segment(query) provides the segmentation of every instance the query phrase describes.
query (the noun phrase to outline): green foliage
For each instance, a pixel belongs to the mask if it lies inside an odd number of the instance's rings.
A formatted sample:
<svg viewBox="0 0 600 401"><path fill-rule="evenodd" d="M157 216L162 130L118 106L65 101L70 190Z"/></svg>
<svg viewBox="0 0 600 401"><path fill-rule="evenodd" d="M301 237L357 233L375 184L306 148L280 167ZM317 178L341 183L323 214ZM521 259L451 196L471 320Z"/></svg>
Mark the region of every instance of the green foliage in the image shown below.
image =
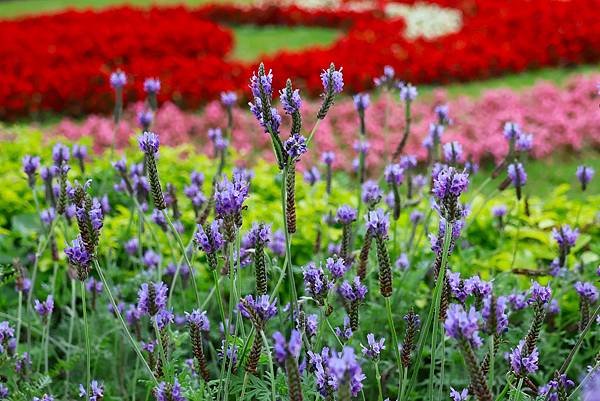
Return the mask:
<svg viewBox="0 0 600 401"><path fill-rule="evenodd" d="M544 273L559 250L550 235L552 228L568 223L582 231L567 260L570 270L556 280L545 274L538 279L542 283L551 283L555 298L560 303L561 313L545 322L539 345L542 370L531 377L538 384L544 384L560 365L573 345L579 314L579 301L572 287L576 280L593 281L600 256L600 230L597 213L600 195L591 189L585 194L565 184L554 187L549 197L528 197L529 215L525 214L523 202L517 203L512 189L498 195L493 182L479 193L468 192L463 199L471 208L461 238L449 260L449 267L464 278L477 274L486 280L494 280L494 292L503 295L527 289L531 283L530 273ZM108 194L112 208L104 221L99 247L98 260L113 287L118 301L134 304L140 283L156 280L155 272L145 269L137 256L126 255L122 247L127 240L140 235L143 249L152 249L161 254L163 270L168 263L180 263L181 254L172 236L149 221L150 211L144 216L147 222L141 235L139 213L125 194L112 191L119 179L110 162L119 156L108 153L92 157L83 175L75 165L69 175L69 180L92 181L91 193L98 197ZM0 154L0 172L8 184L0 188L0 278L0 302L1 318L16 322L17 301L13 289L14 270L13 259L19 258L31 274L31 262L28 258L45 236L40 225L33 194L21 169L21 159L26 154L39 154L46 165L50 162L53 143L31 129L15 128L10 131L12 143ZM76 223L60 221L55 232L59 260L54 262L48 248L41 254L34 299L54 294L57 307L49 326L51 364L48 376L36 374L20 385L14 400L28 400L51 390L67 399L75 394L78 383L84 382L81 320L76 320L72 343L67 342L71 311L70 282L63 249L77 234ZM388 245L393 260L406 252L411 266L405 271L395 270L393 301L395 325L401 338L405 329L401 317L413 306L423 319L430 304L432 281L430 267L434 257L426 235L437 232L438 218L425 201L416 207L426 215L425 224L418 224L410 248L408 244L412 231L408 207L391 227ZM111 400L133 397L144 399L153 386L107 305L105 295L98 295L96 302L88 305L91 323L93 377L103 380ZM300 290L301 266L311 261L320 264L328 257L327 246L339 242L341 234L340 226L326 224L322 218L343 204L357 205L357 187L349 176L339 174L334 176L333 193L327 197L324 182L311 187L297 179L298 232L292 238L293 263ZM213 324L204 342L212 380L206 385L185 368L185 360L191 357L190 339L185 325L173 325L169 333L171 356L163 370L167 381L178 378L189 401L211 400L219 385L218 352L222 338L218 328L219 312L211 291L213 284L204 255L193 251L191 262L201 296ZM203 193L210 194L210 181L217 168L215 161L201 154L191 145L174 148L161 147L158 166L162 184L172 183L177 190L184 228L183 243L188 242L195 227L194 214L182 192L192 170L202 171L206 177ZM369 259L366 283L370 291L361 310L360 328L347 343L358 351L370 332L388 338L380 366L384 379L384 394L392 396L396 392L395 371L385 310L378 288L376 255L372 249ZM259 160L252 166L254 176L243 216L243 234L255 222L262 221L273 225L274 230L281 228L280 176L275 165ZM492 387L497 395L506 382L506 363L501 356L515 346L524 335L532 318L528 309L511 313L509 330L504 337L496 362L497 373ZM445 339L445 375L435 377L446 388L468 385L462 358L450 339ZM250 375L245 391L246 400L271 400L271 377L265 352L257 376ZM39 343L45 324L32 313L24 313L22 336L29 335L34 343L30 350L34 364L43 359L43 350ZM334 312L320 327L322 344L340 349L331 330L343 325L344 309L340 301L332 300ZM596 327L574 359L570 376L576 378L593 359L598 345L598 331ZM189 282L174 293L173 308L178 316L197 307ZM423 363L412 396L416 399L426 393L429 350L426 346L422 356ZM367 377L364 391L365 399L376 399L377 390L372 363L363 360L363 369ZM280 312L266 327L267 339L276 329L287 333L292 326L290 316ZM254 292L253 266L240 269L239 295ZM268 251L269 281L271 290L284 267L283 260ZM244 382L243 365L229 381L230 399L240 396ZM275 389L279 399L288 400L286 376L275 366ZM313 375L303 375L302 387L306 399L315 399L317 395ZM247 335L229 336L241 353L250 330L248 322L237 327ZM509 208L502 225L491 214L492 207L501 204ZM354 251L362 245L364 226L361 218L355 225ZM132 147L124 153L130 163L143 160L132 138ZM277 293L280 308L290 300L286 282ZM306 313L318 313L318 309L308 296L301 299ZM318 230L323 234L321 251L315 252L314 245ZM229 280L223 276L223 299L229 300ZM0 366L0 373L13 379L16 375L6 366ZM145 321L139 328L142 341L149 331ZM37 185L38 202L44 206L42 186ZM74 312L80 317L83 305L76 299ZM70 383L66 383L66 372L70 372ZM482 359L484 350L479 350L477 356ZM22 340L19 351L27 344Z"/></svg>

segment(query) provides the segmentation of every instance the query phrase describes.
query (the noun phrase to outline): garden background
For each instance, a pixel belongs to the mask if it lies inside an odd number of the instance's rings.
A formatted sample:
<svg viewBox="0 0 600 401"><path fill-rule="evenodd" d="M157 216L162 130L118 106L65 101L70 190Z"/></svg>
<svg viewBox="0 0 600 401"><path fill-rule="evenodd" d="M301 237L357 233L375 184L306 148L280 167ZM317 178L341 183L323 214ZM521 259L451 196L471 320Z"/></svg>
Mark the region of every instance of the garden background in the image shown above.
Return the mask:
<svg viewBox="0 0 600 401"><path fill-rule="evenodd" d="M272 332L281 329L287 339L291 327L281 312L265 338L258 374L250 379L229 366L225 382L220 362L228 341L238 346L243 361L253 333L227 336L214 297L209 260L197 252L193 293L181 240L193 242L197 222L211 221L210 199L215 195L214 177L251 170L251 194L243 208L244 224L234 249L239 266L256 265L255 246L242 245L254 221L273 224L268 248L271 284L288 263L298 282L280 290L281 306L294 300L308 265L341 253L346 234L335 212L345 204L358 209L352 240L357 261L368 237L360 207L367 208L361 188L366 179L375 180L386 190L381 203L393 217L389 246L394 267L396 332L404 334L402 316L414 307L424 322L435 285L430 264L444 252L427 238L438 230L427 188L435 182L436 160L470 172L462 240L447 263L465 279L476 274L494 284L504 294L512 293L511 327L496 357L499 372L511 364L504 357L523 336L531 320L515 303L516 294L525 295L533 280L550 286L562 308L556 318L547 317L539 349L548 368L529 374L535 385L521 391L524 380L489 376L494 399L536 400L570 351L581 328L583 301L572 288L577 280L597 286L600 260L600 184L597 176L583 186L579 165L600 172L600 0L402 0L245 0L241 1L193 0L7 0L0 4L0 265L0 319L17 328L15 348L0 359L0 375L15 400L75 399L79 383L84 383L83 398L93 399L88 376L84 376L84 324L72 322L88 309L93 341L92 376L102 380L107 400L160 398L150 379L161 375L169 392L179 377L188 400L216 399L231 385L231 399L294 399L284 375L275 379L266 356ZM394 355L395 335L386 334L386 313L374 273L367 277L369 291L359 330L347 337L344 313L333 313L323 343L352 345L360 357L369 331L387 339L386 360L362 364L367 377L358 399L421 397L446 400L451 388L469 388L471 397L483 400L464 373L460 351L450 349L450 337L441 337L442 364L436 368L436 351L417 345L424 364L409 377L397 377ZM88 295L75 295L74 263L64 251L79 233L76 213L60 215L61 173L24 170L26 155L40 156L44 166L56 161L62 145L68 145L71 162L69 192L89 179L104 219L96 261L105 266L118 303L110 304L103 289L88 278ZM284 179L276 167L280 160L264 122L246 105L257 100L247 84L262 62L273 74L273 103L290 78L302 97L302 133L309 137L309 151L296 162L295 204L281 205ZM132 313L139 286L156 278L162 281L183 280L169 337L170 350L142 350L149 360L165 351L171 357L148 378L116 322L115 306ZM209 381L199 366L183 367L192 354L185 315L199 290L213 324L212 331L199 340L209 358ZM140 156L137 137L148 128L160 136L158 171L176 226L162 218L145 177L148 156ZM224 301L233 320L234 298L253 291L256 278L244 268L241 283L227 279L226 265L235 259L224 250L219 260ZM570 377L583 380L587 366L598 367L599 327L595 324L568 368ZM402 213L387 168L403 135L409 131L401 153L416 158L402 169ZM323 78L332 63L343 72L344 87L323 119L320 115L328 93ZM565 252L551 230L566 224L578 229L578 241ZM307 399L315 399L332 390L307 374L301 384ZM152 325L139 325L140 316L126 321L141 346L154 335ZM281 213L294 208L298 224L290 251ZM526 185L511 183L510 158L527 168ZM35 366L27 378L14 369L26 352ZM46 316L33 303L52 295L57 308ZM523 143L507 141L507 122L516 124ZM553 282L557 251L567 272ZM381 256L368 249L366 257L375 271ZM322 346L320 336L304 337L305 347ZM295 121L285 115L280 130L293 132ZM439 124L444 132L441 143L428 142ZM347 299L337 303L337 312L353 313ZM8 335L0 336L0 350L10 349ZM114 163L122 157L128 161L125 173ZM147 78L159 80L158 89L149 89ZM440 106L447 106L448 120L440 117ZM415 223L412 211L428 217ZM25 279L33 283L33 290L21 288ZM414 298L397 295L414 288Z"/></svg>

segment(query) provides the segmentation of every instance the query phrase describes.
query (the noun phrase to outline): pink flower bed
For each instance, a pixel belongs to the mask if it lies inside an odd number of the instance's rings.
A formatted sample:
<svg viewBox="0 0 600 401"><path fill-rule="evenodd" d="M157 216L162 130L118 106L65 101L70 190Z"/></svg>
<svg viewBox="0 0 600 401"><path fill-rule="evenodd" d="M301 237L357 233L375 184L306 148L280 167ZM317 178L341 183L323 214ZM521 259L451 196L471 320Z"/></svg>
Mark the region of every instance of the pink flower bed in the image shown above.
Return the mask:
<svg viewBox="0 0 600 401"><path fill-rule="evenodd" d="M429 124L433 119L433 106L442 103L448 103L453 122L442 138L442 142L459 141L467 154L477 161L488 158L498 159L506 153L507 145L502 135L502 127L507 120L517 122L526 131L534 135L534 147L532 155L537 158L545 157L557 149L578 151L587 146L597 148L600 144L600 115L598 108L597 84L600 80L600 75L573 77L563 88L544 81L522 91L503 89L488 90L479 98L461 97L450 99L445 91L439 90L425 99L417 98L412 107L413 123L406 151L424 159L426 153L421 144L428 131ZM225 112L217 101L209 103L200 113L184 112L172 103L164 103L156 114L153 129L160 134L162 143L170 146L191 141L207 151L212 151L207 135L208 128L224 127L227 120ZM367 160L370 167L383 164L400 139L404 124L404 105L396 98L389 96L379 96L366 111L367 134L371 147ZM348 169L355 155L352 144L358 137L358 118L351 99L345 98L339 100L319 127L314 139L318 151L334 150L337 154L336 165ZM273 158L269 137L263 133L251 114L243 106L234 110L233 145L242 156ZM111 145L114 126L110 117L91 115L81 122L65 119L52 129L52 133L74 139L87 135L93 136L96 152ZM117 146L124 147L139 130L135 117L142 104L136 104L129 107L117 129ZM313 126L319 102L303 102L304 127L308 131ZM309 152L315 158L320 152ZM304 159L304 164L317 161ZM384 128L387 114L387 129ZM285 126L281 133L288 132Z"/></svg>

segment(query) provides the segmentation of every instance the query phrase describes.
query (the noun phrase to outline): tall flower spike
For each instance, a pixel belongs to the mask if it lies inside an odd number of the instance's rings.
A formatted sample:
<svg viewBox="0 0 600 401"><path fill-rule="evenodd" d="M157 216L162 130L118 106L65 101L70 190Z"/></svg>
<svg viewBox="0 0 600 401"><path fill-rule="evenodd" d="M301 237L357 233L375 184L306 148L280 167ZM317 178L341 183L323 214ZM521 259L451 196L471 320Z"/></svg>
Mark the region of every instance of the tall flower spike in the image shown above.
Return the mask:
<svg viewBox="0 0 600 401"><path fill-rule="evenodd" d="M103 215L100 203L93 200L87 192L91 182L90 180L82 186L78 183L75 184L73 198L73 202L76 207L76 215L81 241L86 249L90 256L94 257L99 238L101 229L103 225Z"/></svg>
<svg viewBox="0 0 600 401"><path fill-rule="evenodd" d="M576 172L576 176L581 185L582 192L586 190L587 186L594 176L595 170L591 167L583 165L579 165L581 166L578 166Z"/></svg>
<svg viewBox="0 0 600 401"><path fill-rule="evenodd" d="M516 162L510 164L507 169L508 177L510 181L515 188L518 201L522 196L522 186L526 185L527 179L527 175L523 166L521 163Z"/></svg>
<svg viewBox="0 0 600 401"><path fill-rule="evenodd" d="M342 299L345 308L350 318L350 326L353 331L357 331L359 323L359 307L366 295L367 291L367 287L361 283L360 279L357 275L352 282L345 281L339 286L338 291Z"/></svg>
<svg viewBox="0 0 600 401"><path fill-rule="evenodd" d="M360 133L363 138L366 135L365 118L365 111L368 107L370 103L369 93L358 93L353 98L355 108L359 116L360 128Z"/></svg>
<svg viewBox="0 0 600 401"><path fill-rule="evenodd" d="M271 235L270 227L262 223L254 224L247 236L247 239L250 246L254 247L254 252L253 256L255 269L256 281L256 290L258 295L266 295L268 289L267 285L268 281L267 273L266 258L264 250L266 244L270 241Z"/></svg>
<svg viewBox="0 0 600 401"><path fill-rule="evenodd" d="M59 191L57 205L56 210L59 215L63 215L66 213L67 203L67 175L71 167L63 161L61 165L58 167L59 179Z"/></svg>
<svg viewBox="0 0 600 401"><path fill-rule="evenodd" d="M148 97L147 100L150 107L154 112L158 108L157 95L161 88L161 81L157 78L146 78L143 84L144 91L145 91Z"/></svg>
<svg viewBox="0 0 600 401"><path fill-rule="evenodd" d="M444 166L434 177L433 187L432 191L437 201L439 207L440 215L450 222L458 221L462 216L462 209L458 203L458 197L467 190L469 183L469 175L463 172L459 172L453 167Z"/></svg>
<svg viewBox="0 0 600 401"><path fill-rule="evenodd" d="M288 159L287 173L286 182L286 205L285 209L286 219L287 232L291 234L295 233L297 229L296 223L296 206L295 197L296 167L295 169L296 164L294 159Z"/></svg>
<svg viewBox="0 0 600 401"><path fill-rule="evenodd" d="M40 166L40 158L37 156L25 155L22 160L23 170L26 175L27 175L28 179L28 184L32 189L35 185L35 177L38 170Z"/></svg>
<svg viewBox="0 0 600 401"><path fill-rule="evenodd" d="M186 399L183 395L181 386L175 377L173 384L162 382L154 388L154 393L157 401L186 401Z"/></svg>
<svg viewBox="0 0 600 401"><path fill-rule="evenodd" d="M198 365L199 370L202 377L205 381L209 381L210 377L207 365L207 361L203 349L202 341L203 341L202 333L210 331L210 324L205 311L195 310L190 313L185 313L187 322L188 322L193 351L194 356Z"/></svg>
<svg viewBox="0 0 600 401"><path fill-rule="evenodd" d="M302 343L302 334L297 330L292 330L289 341L286 340L282 333L278 331L273 334L275 358L280 365L284 366L287 375L288 389L290 401L302 401L303 398L300 373L298 367L297 361L301 351Z"/></svg>
<svg viewBox="0 0 600 401"><path fill-rule="evenodd" d="M377 255L379 267L379 279L380 291L382 295L387 298L391 296L392 292L392 275L391 262L386 243L389 226L389 217L384 213L382 209L378 209L375 211L370 211L365 217L367 222L366 224L367 232L374 236L377 246Z"/></svg>
<svg viewBox="0 0 600 401"><path fill-rule="evenodd" d="M324 90L322 95L323 99L323 102L317 116L318 120L323 120L326 116L330 108L333 104L336 95L342 92L344 84L342 69L336 70L334 63L331 63L329 69L323 71L320 76Z"/></svg>
<svg viewBox="0 0 600 401"><path fill-rule="evenodd" d="M337 210L336 217L337 221L342 225L342 245L340 255L341 258L347 263L351 262L352 258L352 224L357 218L357 210L347 205L343 205Z"/></svg>
<svg viewBox="0 0 600 401"><path fill-rule="evenodd" d="M92 257L84 245L79 235L74 241L73 239L72 245L64 249L64 251L67 257L70 266L75 270L77 277L80 281L85 281L89 274L92 258Z"/></svg>
<svg viewBox="0 0 600 401"><path fill-rule="evenodd" d="M123 108L123 89L127 82L127 77L125 73L121 70L117 70L111 73L109 81L111 86L115 92L115 105L113 115L115 123L119 122L122 116Z"/></svg>
<svg viewBox="0 0 600 401"><path fill-rule="evenodd" d="M253 74L250 81L250 86L254 100L254 103L249 103L250 109L257 119L259 123L270 136L272 140L279 168L283 169L285 162L283 144L279 135L279 128L281 123L281 119L276 109L272 107L272 85L273 75L271 71L266 74L264 64L260 63L257 73Z"/></svg>
<svg viewBox="0 0 600 401"><path fill-rule="evenodd" d="M571 249L575 244L579 235L578 229L572 229L570 225L566 224L558 228L554 228L552 232L552 237L557 243L559 247L559 266L564 268L566 259Z"/></svg>
<svg viewBox="0 0 600 401"><path fill-rule="evenodd" d="M235 239L235 232L241 225L241 215L244 201L249 197L249 182L241 177L234 176L231 182L226 177L217 184L214 197L215 201L215 209L217 216L223 220L223 224L226 241L232 243Z"/></svg>
<svg viewBox="0 0 600 401"><path fill-rule="evenodd" d="M300 108L302 103L299 92L299 89L293 89L291 80L289 78L286 82L286 87L280 91L280 100L284 110L286 114L290 115L292 118L291 135L300 133L301 129L301 121Z"/></svg>
<svg viewBox="0 0 600 401"><path fill-rule="evenodd" d="M167 207L165 202L163 192L161 186L156 163L156 155L158 152L160 143L159 138L155 133L146 131L142 135L138 137L139 146L145 156L144 159L145 167L150 185L155 207L160 210L164 210Z"/></svg>
<svg viewBox="0 0 600 401"><path fill-rule="evenodd" d="M404 317L406 324L406 330L401 352L401 361L404 368L408 368L411 363L411 355L415 346L415 343L421 322L419 316L415 313L413 308L411 307L408 313Z"/></svg>
<svg viewBox="0 0 600 401"><path fill-rule="evenodd" d="M333 282L330 281L321 267L317 267L314 263L311 262L303 268L303 273L306 293L313 297L320 306L324 305L328 295L329 291L333 286Z"/></svg>
<svg viewBox="0 0 600 401"><path fill-rule="evenodd" d="M363 387L362 381L366 378L357 360L353 348L349 347L344 347L341 353L334 353L329 359L327 363L330 379L330 383L338 392L338 401L349 400L352 397L356 397Z"/></svg>
<svg viewBox="0 0 600 401"><path fill-rule="evenodd" d="M581 316L579 324L579 330L582 331L586 328L590 320L590 307L598 300L599 296L598 290L593 283L589 282L583 282L579 281L575 283L574 287L580 299L580 312Z"/></svg>
<svg viewBox="0 0 600 401"><path fill-rule="evenodd" d="M168 287L162 282L156 283L143 283L138 292L138 309L143 313L153 316L157 315L159 311L163 310L166 306L167 302Z"/></svg>
<svg viewBox="0 0 600 401"><path fill-rule="evenodd" d="M224 245L224 239L220 231L222 220L216 220L204 228L199 224L197 225L197 229L194 235L194 242L206 253L209 267L212 270L216 270L218 266L217 253Z"/></svg>

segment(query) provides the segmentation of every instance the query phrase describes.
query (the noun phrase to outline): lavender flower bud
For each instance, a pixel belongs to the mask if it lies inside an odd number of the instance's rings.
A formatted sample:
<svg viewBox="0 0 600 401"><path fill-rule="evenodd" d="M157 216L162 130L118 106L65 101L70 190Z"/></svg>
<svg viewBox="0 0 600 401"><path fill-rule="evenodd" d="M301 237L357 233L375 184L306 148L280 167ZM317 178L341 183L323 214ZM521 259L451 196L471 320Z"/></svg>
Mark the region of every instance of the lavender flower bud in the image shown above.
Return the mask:
<svg viewBox="0 0 600 401"><path fill-rule="evenodd" d="M594 176L595 170L591 167L583 165L579 165L581 166L578 166L576 172L576 176L579 181L581 185L582 191L586 190L587 186Z"/></svg>
<svg viewBox="0 0 600 401"><path fill-rule="evenodd" d="M270 241L271 235L270 226L261 223L259 224L254 224L247 236L248 244L254 248L254 260L256 279L256 288L258 296L267 294L268 289L267 285L268 281L267 273L266 258L264 251L264 247Z"/></svg>
<svg viewBox="0 0 600 401"><path fill-rule="evenodd" d="M420 326L421 322L419 317L414 311L412 307L411 307L408 313L403 317L406 323L406 330L404 339L404 343L402 344L401 357L402 366L405 368L409 367L411 363L411 355L414 349L417 336Z"/></svg>
<svg viewBox="0 0 600 401"><path fill-rule="evenodd" d="M23 170L28 177L28 182L30 187L33 188L35 184L35 176L40 165L40 158L37 156L25 155L22 160Z"/></svg>
<svg viewBox="0 0 600 401"><path fill-rule="evenodd" d="M329 69L322 72L320 76L324 90L323 96L323 103L317 115L317 119L323 120L331 106L332 106L336 95L342 92L344 84L343 78L342 67L338 70L335 69L335 65L331 62Z"/></svg>
<svg viewBox="0 0 600 401"><path fill-rule="evenodd" d="M377 341L373 333L369 333L367 336L368 347L366 347L361 344L362 351L365 356L374 360L378 360L380 356L381 351L386 348L384 344L385 342L385 338L381 338Z"/></svg>

